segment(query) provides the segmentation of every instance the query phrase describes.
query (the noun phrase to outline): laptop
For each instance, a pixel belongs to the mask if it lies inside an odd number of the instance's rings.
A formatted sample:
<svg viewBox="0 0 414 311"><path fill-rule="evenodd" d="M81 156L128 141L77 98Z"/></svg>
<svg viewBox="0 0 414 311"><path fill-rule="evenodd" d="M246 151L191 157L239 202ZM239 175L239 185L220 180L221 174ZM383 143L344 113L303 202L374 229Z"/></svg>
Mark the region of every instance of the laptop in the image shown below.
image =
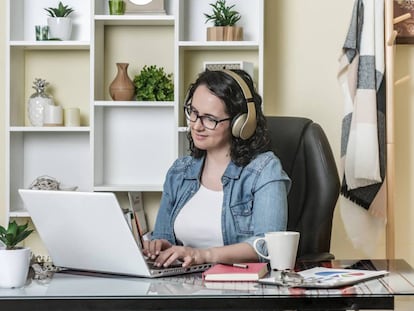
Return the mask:
<svg viewBox="0 0 414 311"><path fill-rule="evenodd" d="M209 268L212 264L195 265L188 267L176 265L165 268L152 266L142 252L137 242L114 193L104 192L89 192L19 189L19 193L40 237L44 244L55 266L66 269L152 278L203 271Z"/></svg>

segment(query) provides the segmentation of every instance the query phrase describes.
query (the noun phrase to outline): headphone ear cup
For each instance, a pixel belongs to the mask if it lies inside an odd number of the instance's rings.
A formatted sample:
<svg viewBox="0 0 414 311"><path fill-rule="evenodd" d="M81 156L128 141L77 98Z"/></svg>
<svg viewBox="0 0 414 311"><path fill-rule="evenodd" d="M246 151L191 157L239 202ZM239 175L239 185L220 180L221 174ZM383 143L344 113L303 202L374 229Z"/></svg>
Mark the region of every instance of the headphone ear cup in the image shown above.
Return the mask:
<svg viewBox="0 0 414 311"><path fill-rule="evenodd" d="M245 113L241 114L240 114L235 117L232 122L232 135L237 138L240 138L242 130L245 124L247 118L247 114Z"/></svg>

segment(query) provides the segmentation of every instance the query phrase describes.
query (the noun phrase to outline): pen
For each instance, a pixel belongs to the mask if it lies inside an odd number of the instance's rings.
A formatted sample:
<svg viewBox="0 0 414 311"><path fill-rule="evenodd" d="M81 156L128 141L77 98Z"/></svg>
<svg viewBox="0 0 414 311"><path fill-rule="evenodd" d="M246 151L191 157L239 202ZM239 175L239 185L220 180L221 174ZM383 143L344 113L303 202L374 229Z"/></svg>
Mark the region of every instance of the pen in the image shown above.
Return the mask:
<svg viewBox="0 0 414 311"><path fill-rule="evenodd" d="M236 267L238 268L247 269L248 267L248 265L247 264L237 263L220 263L220 264L228 266Z"/></svg>

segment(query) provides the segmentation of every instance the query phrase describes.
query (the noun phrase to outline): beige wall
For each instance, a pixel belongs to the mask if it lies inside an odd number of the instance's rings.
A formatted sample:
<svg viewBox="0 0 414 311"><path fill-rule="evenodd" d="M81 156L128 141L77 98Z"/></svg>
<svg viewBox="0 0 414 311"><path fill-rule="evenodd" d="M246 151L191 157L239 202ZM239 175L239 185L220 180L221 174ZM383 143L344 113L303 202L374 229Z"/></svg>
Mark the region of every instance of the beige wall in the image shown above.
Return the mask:
<svg viewBox="0 0 414 311"><path fill-rule="evenodd" d="M5 26L6 21L5 8L5 1L1 1L0 6L0 38L3 38L0 42L0 177L0 224L4 225L6 221L5 204L5 142L5 88Z"/></svg>
<svg viewBox="0 0 414 311"><path fill-rule="evenodd" d="M266 0L265 52L265 104L267 114L300 115L309 117L321 124L326 132L338 162L340 154L340 130L343 108L343 98L337 82L338 59L350 20L354 0L343 0L339 1L321 0L308 1L304 0L274 1ZM395 258L405 258L410 264L414 264L413 230L409 224L413 222L414 214L411 207L414 197L412 193L414 173L413 164L413 127L409 121L413 119L414 79L395 88L395 148L396 152L395 211ZM371 244L364 248L355 248L344 228L344 222L339 211L346 206L340 202L335 213L331 251L339 258L363 257L378 258L385 257L385 231L380 229L378 240L367 241ZM396 66L395 75L397 79L414 71L414 63L413 59L414 47L409 45L398 45L396 49ZM360 215L354 212L346 221L355 222L361 216L368 217L362 210ZM363 227L362 232L367 228Z"/></svg>
<svg viewBox="0 0 414 311"><path fill-rule="evenodd" d="M264 97L266 113L272 115L297 115L306 116L320 123L326 132L337 160L339 161L340 139L340 130L343 107L342 96L336 79L338 64L338 59L350 19L354 0L316 0L312 1L302 0L265 0L265 66ZM396 257L404 258L414 265L414 255L412 250L413 236L409 225L414 217L410 204L413 200L410 191L413 187L413 170L412 157L414 145L412 141L412 130L409 120L413 118L413 80L395 89L398 102L396 116L398 120L396 128L397 172L396 248ZM332 242L332 252L339 258L374 257L378 258L386 256L382 233L378 244L368 254L361 250L354 248L344 229L343 222L338 208L335 214ZM411 59L414 52L411 46L397 47L397 77L413 70L414 63ZM4 176L4 117L0 119L1 146L0 144L0 175ZM0 44L0 94L4 94L4 39ZM5 1L0 1L0 37L4 38ZM0 221L4 221L4 178L0 182L0 211ZM147 194L144 200L152 206L157 206L158 194ZM4 116L4 96L0 96L0 115ZM153 221L155 214L152 208L149 221Z"/></svg>

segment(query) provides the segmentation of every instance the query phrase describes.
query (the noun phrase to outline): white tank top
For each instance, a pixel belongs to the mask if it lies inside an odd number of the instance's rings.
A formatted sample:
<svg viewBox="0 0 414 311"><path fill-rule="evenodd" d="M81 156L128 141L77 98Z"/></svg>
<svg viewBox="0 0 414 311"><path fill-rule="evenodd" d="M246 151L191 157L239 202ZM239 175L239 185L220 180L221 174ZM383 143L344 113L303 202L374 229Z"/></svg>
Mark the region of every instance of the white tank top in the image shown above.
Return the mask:
<svg viewBox="0 0 414 311"><path fill-rule="evenodd" d="M221 221L223 198L223 191L213 191L201 185L200 189L197 192L184 206L179 213L174 224L174 230L177 239L182 242L184 246L188 246L196 248L205 248L223 246L223 242L221 225Z"/></svg>

